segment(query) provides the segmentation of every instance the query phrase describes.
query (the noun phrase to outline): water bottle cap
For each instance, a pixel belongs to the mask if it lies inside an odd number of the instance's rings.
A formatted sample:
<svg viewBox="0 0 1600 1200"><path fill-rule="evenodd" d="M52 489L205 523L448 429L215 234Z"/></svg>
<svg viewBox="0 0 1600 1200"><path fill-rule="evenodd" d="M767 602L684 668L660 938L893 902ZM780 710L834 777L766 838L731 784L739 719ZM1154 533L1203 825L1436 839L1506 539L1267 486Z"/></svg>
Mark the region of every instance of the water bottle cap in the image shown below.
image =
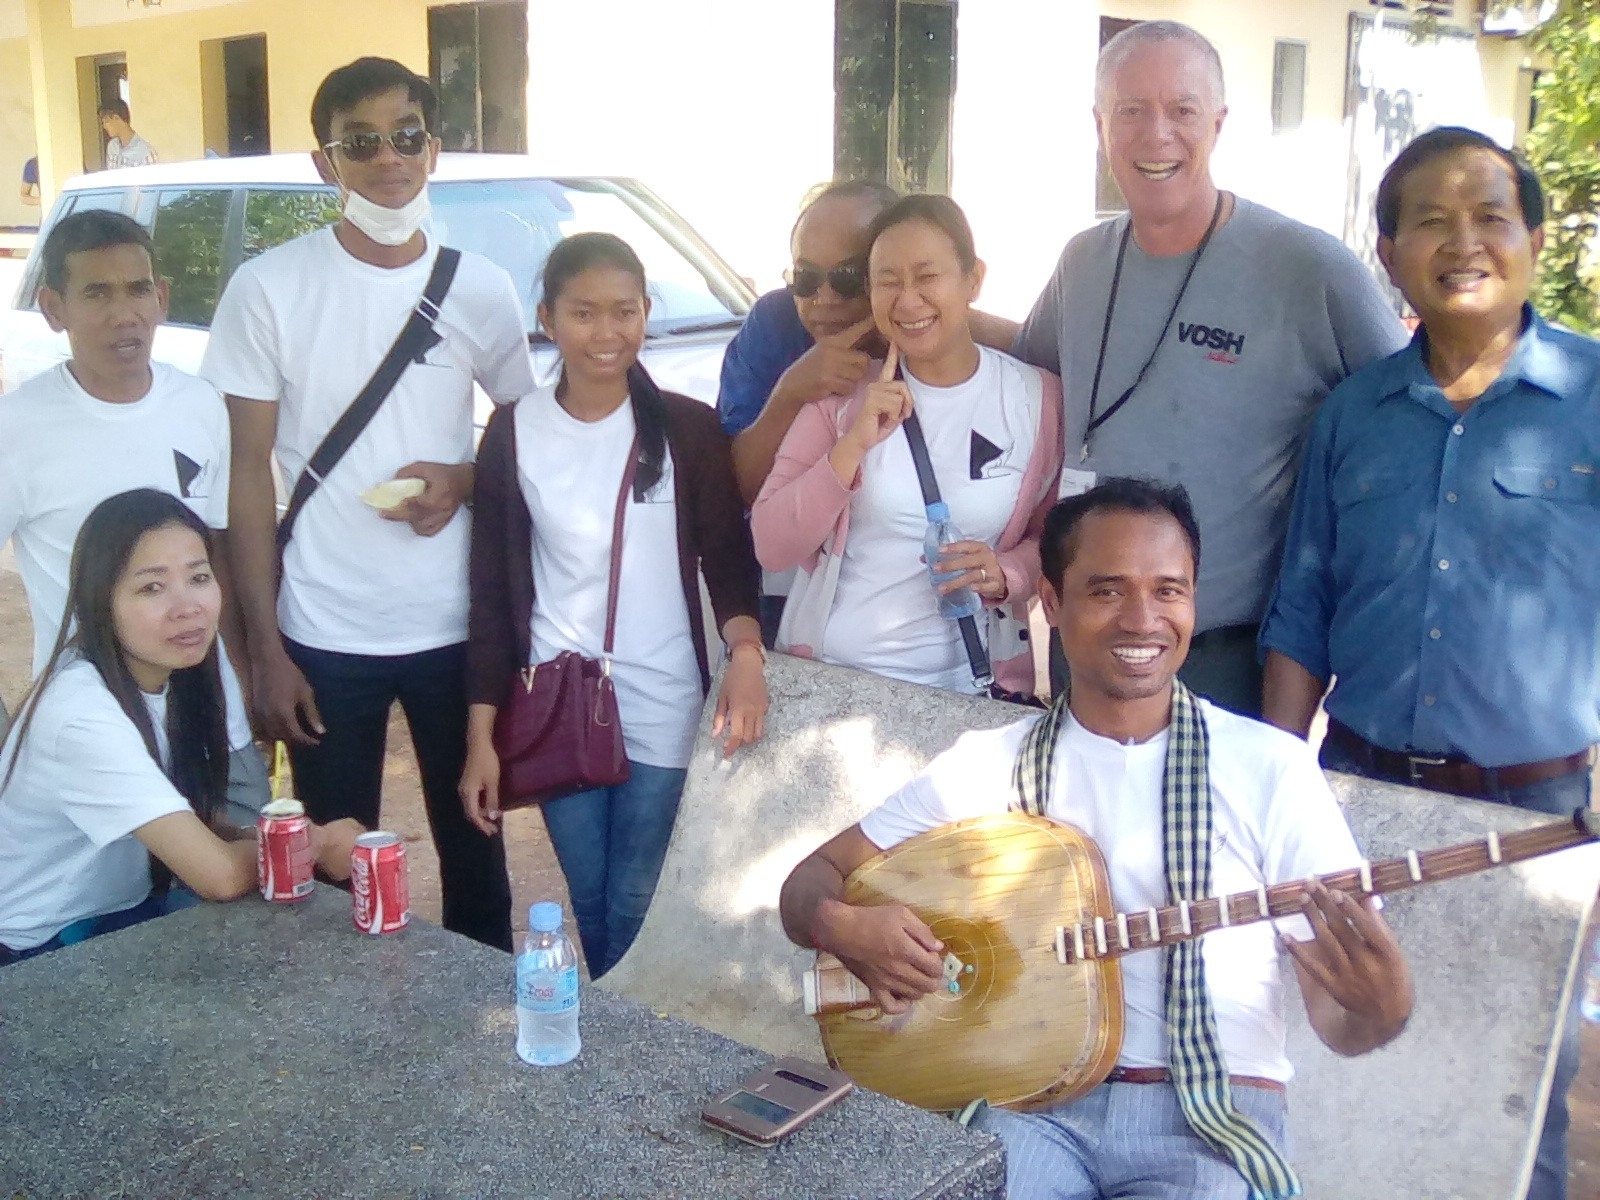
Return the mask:
<svg viewBox="0 0 1600 1200"><path fill-rule="evenodd" d="M925 509L927 517L930 522L940 522L949 520L950 516L948 504L942 500L927 504Z"/></svg>
<svg viewBox="0 0 1600 1200"><path fill-rule="evenodd" d="M548 933L561 930L563 922L562 906L557 902L551 901L542 901L531 905L529 911L529 928L534 931Z"/></svg>

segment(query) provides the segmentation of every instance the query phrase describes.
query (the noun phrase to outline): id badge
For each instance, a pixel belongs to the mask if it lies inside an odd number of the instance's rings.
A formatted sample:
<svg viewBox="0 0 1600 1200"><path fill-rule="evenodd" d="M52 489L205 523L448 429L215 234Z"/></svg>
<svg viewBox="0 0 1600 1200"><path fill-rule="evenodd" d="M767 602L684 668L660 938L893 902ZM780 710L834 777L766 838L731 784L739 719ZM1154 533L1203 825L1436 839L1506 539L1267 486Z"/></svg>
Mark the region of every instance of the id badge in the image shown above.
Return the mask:
<svg viewBox="0 0 1600 1200"><path fill-rule="evenodd" d="M1061 473L1058 494L1058 499L1065 499L1083 494L1095 486L1098 474L1093 470L1069 467L1064 467Z"/></svg>

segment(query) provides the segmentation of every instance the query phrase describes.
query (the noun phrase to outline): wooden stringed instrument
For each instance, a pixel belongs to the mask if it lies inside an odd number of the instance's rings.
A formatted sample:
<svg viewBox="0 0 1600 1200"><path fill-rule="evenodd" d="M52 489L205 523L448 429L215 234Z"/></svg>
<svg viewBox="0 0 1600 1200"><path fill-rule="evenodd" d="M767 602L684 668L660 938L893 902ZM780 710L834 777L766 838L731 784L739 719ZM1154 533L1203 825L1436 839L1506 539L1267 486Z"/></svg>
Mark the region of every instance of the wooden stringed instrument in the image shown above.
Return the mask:
<svg viewBox="0 0 1600 1200"><path fill-rule="evenodd" d="M806 1011L816 1017L828 1060L862 1085L920 1107L950 1111L982 1096L993 1105L1027 1111L1071 1101L1098 1086L1116 1064L1124 1034L1120 955L1169 945L1228 927L1303 914L1304 881L1132 913L1115 911L1101 850L1082 830L1045 818L1013 811L954 822L909 839L863 863L846 882L843 900L853 905L905 904L946 946L945 984L896 1017L886 1016L872 1002L867 988L834 957L823 952L802 979ZM1571 819L1361 866L1319 877L1324 886L1356 896L1384 894L1476 873L1600 840L1600 813L1580 808Z"/></svg>

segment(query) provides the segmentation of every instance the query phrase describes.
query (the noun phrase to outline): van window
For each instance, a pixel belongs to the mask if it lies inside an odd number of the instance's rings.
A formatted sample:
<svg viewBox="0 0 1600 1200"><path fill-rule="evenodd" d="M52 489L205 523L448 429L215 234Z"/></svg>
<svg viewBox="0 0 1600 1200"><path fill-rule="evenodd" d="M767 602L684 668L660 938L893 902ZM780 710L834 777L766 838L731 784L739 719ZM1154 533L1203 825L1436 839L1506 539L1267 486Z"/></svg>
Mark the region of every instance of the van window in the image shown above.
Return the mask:
<svg viewBox="0 0 1600 1200"><path fill-rule="evenodd" d="M480 253L511 274L530 333L536 331L536 308L542 297L542 270L551 248L568 234L596 230L614 233L629 243L645 267L652 307L647 331L653 337L681 330L738 326L749 304L715 279L710 263L695 258L688 239L674 240L664 232L671 224L667 214L646 215L644 200L605 180L522 179L482 182L446 181L430 185L434 230L442 244Z"/></svg>
<svg viewBox="0 0 1600 1200"><path fill-rule="evenodd" d="M221 292L226 221L233 194L231 189L165 189L160 192L152 231L160 272L170 283L169 323L208 328Z"/></svg>
<svg viewBox="0 0 1600 1200"><path fill-rule="evenodd" d="M246 200L242 260L246 261L271 248L337 221L341 214L336 191L332 189L265 189L250 191Z"/></svg>
<svg viewBox="0 0 1600 1200"><path fill-rule="evenodd" d="M24 297L21 308L38 312L38 289L42 282L42 245L49 232L60 219L74 212L95 211L125 212L132 193L126 189L65 192L58 202L54 217L38 236L34 253L30 254L25 275L19 288L19 296Z"/></svg>

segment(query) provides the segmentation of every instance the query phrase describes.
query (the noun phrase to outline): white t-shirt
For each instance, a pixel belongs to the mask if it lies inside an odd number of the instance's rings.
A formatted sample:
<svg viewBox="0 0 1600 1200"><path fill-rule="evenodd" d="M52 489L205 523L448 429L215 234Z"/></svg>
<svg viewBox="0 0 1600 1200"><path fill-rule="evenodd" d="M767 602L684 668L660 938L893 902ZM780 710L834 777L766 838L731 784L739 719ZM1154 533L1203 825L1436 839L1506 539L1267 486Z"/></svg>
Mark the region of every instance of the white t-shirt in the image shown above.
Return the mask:
<svg viewBox="0 0 1600 1200"><path fill-rule="evenodd" d="M1235 893L1354 867L1362 858L1310 747L1292 735L1201 701L1210 740L1209 769L1213 801L1212 896ZM1054 791L1047 801L1046 815L1078 827L1102 848L1117 910L1136 914L1166 904L1163 852L1163 786L1168 733L1130 747L1090 733L1069 716L1058 743ZM1285 1051L1284 981L1274 927L1305 941L1312 933L1303 917L1222 929L1203 938L1203 956L1221 1044L1231 1073L1288 1081L1293 1073ZM948 822L1004 810L1017 802L1011 779L1016 754L1035 716L1002 728L966 734L908 784L860 822L866 837L881 849ZM1125 1000L1125 1036L1118 1064L1131 1067L1168 1066L1162 953L1148 950L1121 958Z"/></svg>
<svg viewBox="0 0 1600 1200"><path fill-rule="evenodd" d="M851 499L850 524L832 611L818 658L910 682L966 693L976 690L957 622L941 618L922 550L928 523L914 461L905 433L898 430L868 452L861 466L861 485ZM1024 474L1036 443L1042 395L1030 369L1000 352L981 347L978 368L968 380L951 388L930 387L905 373L925 437L934 474L955 526L966 538L995 546L1016 506ZM979 630L987 638L987 621L978 621Z"/></svg>
<svg viewBox="0 0 1600 1200"><path fill-rule="evenodd" d="M602 655L616 497L636 431L631 400L600 421L587 423L572 417L556 400L552 386L526 396L514 411L519 485L533 522L532 558L535 596L530 628L533 662L545 661L568 649L596 659ZM612 671L629 760L674 769L688 765L703 702L699 671L681 579L673 460L669 448L660 481L640 500L631 499L625 514Z"/></svg>
<svg viewBox="0 0 1600 1200"><path fill-rule="evenodd" d="M142 902L151 889L149 854L132 833L155 819L191 808L149 753L133 722L127 718L92 664L74 657L62 665L41 695L9 785L0 794L0 942L14 950L33 949L79 919L120 911ZM14 735L0 754L0 780L16 752ZM164 727L164 706L146 698L159 730Z"/></svg>
<svg viewBox="0 0 1600 1200"><path fill-rule="evenodd" d="M126 144L115 138L110 139L106 145L106 163L107 169L147 165L158 161L158 155L152 144L135 132Z"/></svg>
<svg viewBox="0 0 1600 1200"><path fill-rule="evenodd" d="M205 381L162 363L151 363L153 385L143 398L129 403L109 403L88 395L64 363L31 379L0 399L0 543L13 539L34 631L33 672L41 672L58 634L66 604L73 547L85 519L101 501L127 490L149 487L178 495L211 529L227 528L230 439L226 408L216 390ZM251 744L251 733L239 683L225 654L220 654L230 745L237 749Z"/></svg>
<svg viewBox="0 0 1600 1200"><path fill-rule="evenodd" d="M309 647L343 653L392 656L421 652L466 640L468 514L462 510L434 537L419 537L407 524L385 519L358 498L361 492L414 462L460 463L474 460L473 381L497 402L508 402L533 388L521 310L509 275L479 255L464 253L434 330L444 339L412 365L300 514L287 549L278 600L282 634ZM368 381L422 295L437 255L434 245L415 263L393 270L365 264L345 251L330 227L283 244L241 265L227 287L214 318L202 370L223 394L279 404L275 454L290 492L318 444Z"/></svg>

